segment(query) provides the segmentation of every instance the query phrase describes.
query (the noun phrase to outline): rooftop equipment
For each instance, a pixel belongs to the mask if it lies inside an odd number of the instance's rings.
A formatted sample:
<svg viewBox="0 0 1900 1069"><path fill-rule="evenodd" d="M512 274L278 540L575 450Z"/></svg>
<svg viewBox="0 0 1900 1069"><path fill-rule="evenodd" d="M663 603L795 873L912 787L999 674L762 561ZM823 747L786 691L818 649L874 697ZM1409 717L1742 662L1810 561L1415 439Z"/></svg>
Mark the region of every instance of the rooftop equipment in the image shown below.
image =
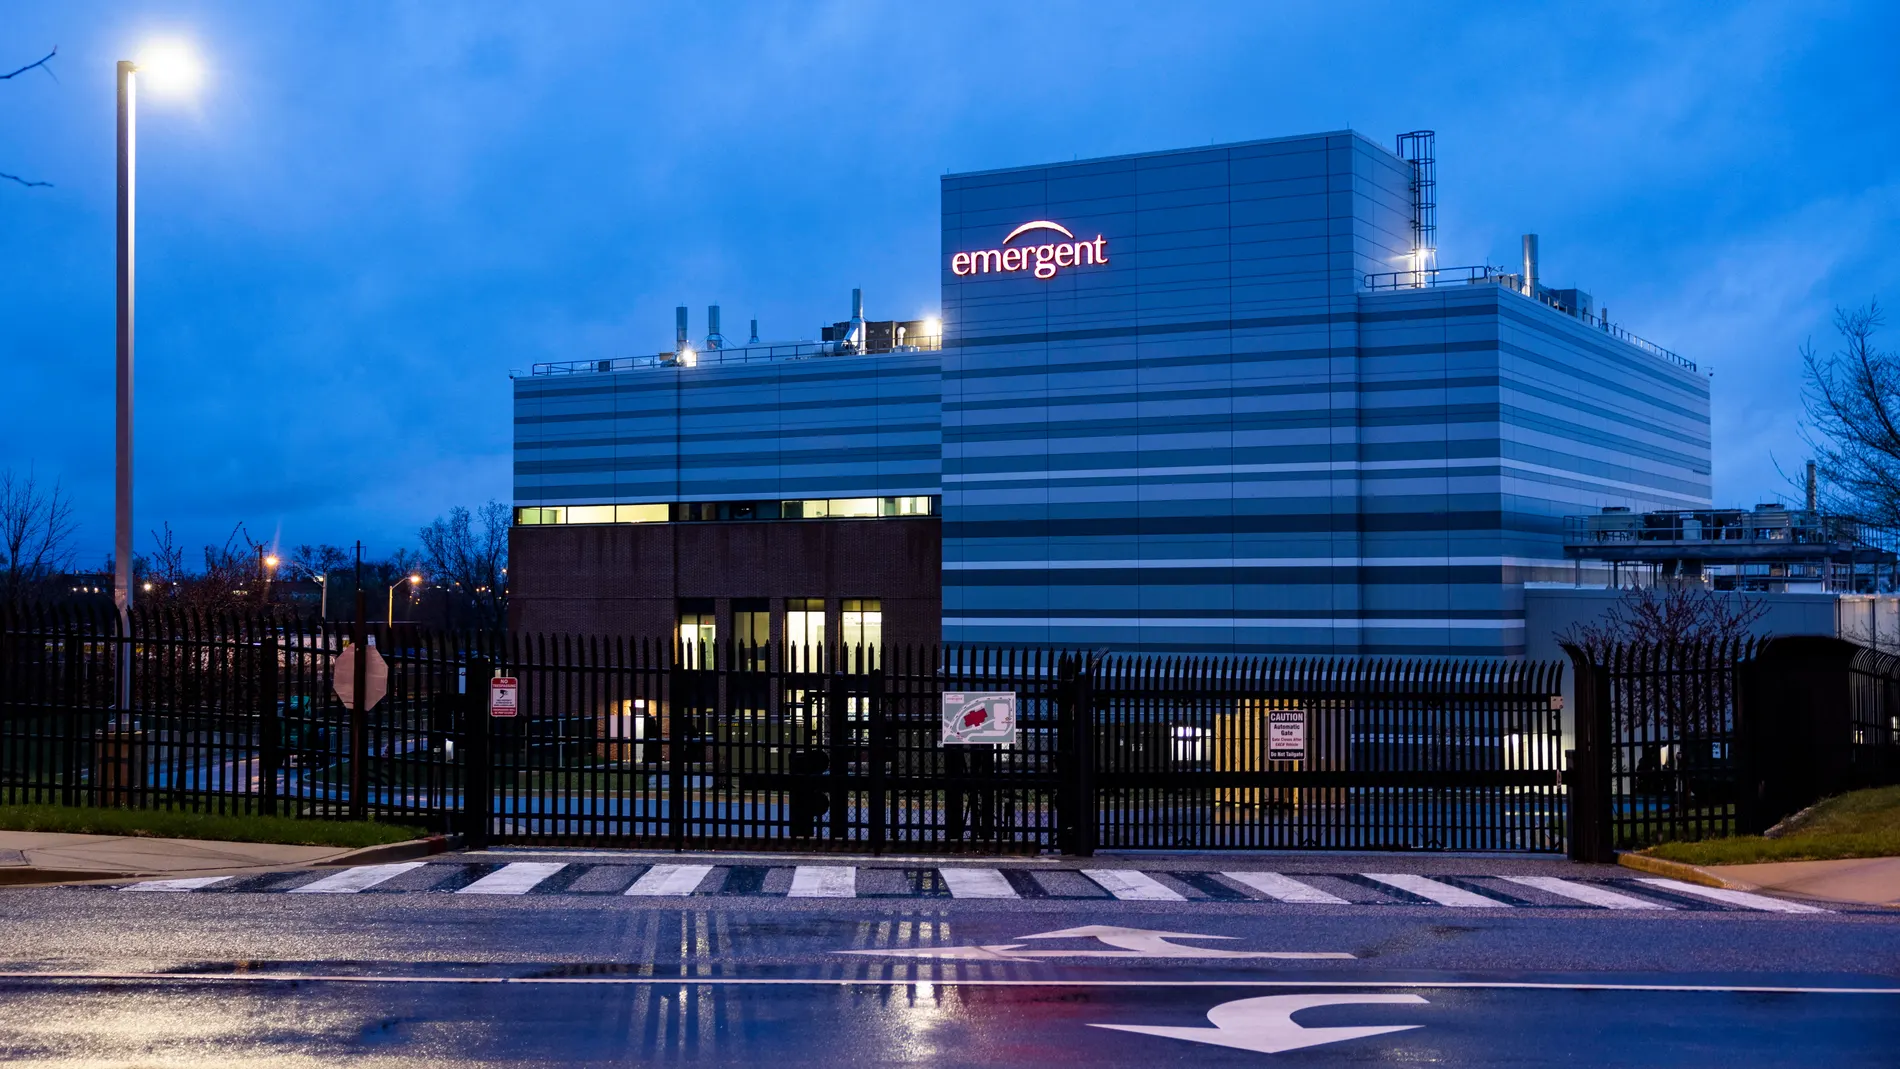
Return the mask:
<svg viewBox="0 0 1900 1069"><path fill-rule="evenodd" d="M705 345L706 350L716 350L724 347L725 340L721 331L721 322L720 305L708 305L708 333Z"/></svg>
<svg viewBox="0 0 1900 1069"><path fill-rule="evenodd" d="M1397 154L1412 166L1412 202L1413 270L1417 277L1414 285L1423 286L1428 273L1436 268L1435 175L1435 132L1431 130L1418 130L1398 135Z"/></svg>
<svg viewBox="0 0 1900 1069"><path fill-rule="evenodd" d="M1523 294L1536 299L1539 293L1539 242L1537 234L1525 234L1522 238L1522 259L1523 265L1522 276Z"/></svg>

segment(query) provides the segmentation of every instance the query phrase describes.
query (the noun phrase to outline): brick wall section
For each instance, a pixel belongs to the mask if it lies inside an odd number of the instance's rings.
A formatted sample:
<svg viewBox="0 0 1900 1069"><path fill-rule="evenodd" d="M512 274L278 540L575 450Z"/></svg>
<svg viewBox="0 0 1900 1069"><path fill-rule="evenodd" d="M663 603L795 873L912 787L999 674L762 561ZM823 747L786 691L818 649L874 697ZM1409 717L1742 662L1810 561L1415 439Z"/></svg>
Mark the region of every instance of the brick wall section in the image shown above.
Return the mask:
<svg viewBox="0 0 1900 1069"><path fill-rule="evenodd" d="M837 642L842 598L878 598L882 605L886 644L937 643L941 635L941 526L938 517L925 518L551 526L516 526L510 537L510 628L516 631L660 637L672 635L680 598L714 598L721 641L732 634L732 599L770 598L775 642L780 637L786 598L825 598L830 642Z"/></svg>

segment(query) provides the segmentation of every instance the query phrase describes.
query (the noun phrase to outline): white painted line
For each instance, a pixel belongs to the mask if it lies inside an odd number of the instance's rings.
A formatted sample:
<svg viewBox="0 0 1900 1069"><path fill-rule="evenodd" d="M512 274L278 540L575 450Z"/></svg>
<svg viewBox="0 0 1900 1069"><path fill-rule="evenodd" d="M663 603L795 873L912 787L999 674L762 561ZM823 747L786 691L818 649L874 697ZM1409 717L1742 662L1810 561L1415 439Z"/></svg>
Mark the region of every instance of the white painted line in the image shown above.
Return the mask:
<svg viewBox="0 0 1900 1069"><path fill-rule="evenodd" d="M696 864L656 864L645 873L623 893L629 896L690 896L710 872L713 866Z"/></svg>
<svg viewBox="0 0 1900 1069"><path fill-rule="evenodd" d="M1813 913L1831 913L1831 910L1734 890L1708 887L1662 878L1640 878L1637 882L1675 892L1698 896L1745 908L1763 911L1800 914Z"/></svg>
<svg viewBox="0 0 1900 1069"><path fill-rule="evenodd" d="M290 889L289 893L357 893L426 864L419 861L354 867L305 885Z"/></svg>
<svg viewBox="0 0 1900 1069"><path fill-rule="evenodd" d="M189 892L233 878L229 876L213 876L209 877L184 878L152 881L133 884L120 889L126 891L171 892Z"/></svg>
<svg viewBox="0 0 1900 1069"><path fill-rule="evenodd" d="M995 869L961 868L940 868L939 871L954 898L990 899L1015 899L1020 897L1000 871Z"/></svg>
<svg viewBox="0 0 1900 1069"><path fill-rule="evenodd" d="M1470 891L1414 874L1387 874L1361 873L1364 877L1414 894L1448 907L1465 908L1509 908L1508 904Z"/></svg>
<svg viewBox="0 0 1900 1069"><path fill-rule="evenodd" d="M456 891L459 894L483 894L516 895L524 894L565 867L565 863L518 862L508 864L497 870Z"/></svg>
<svg viewBox="0 0 1900 1069"><path fill-rule="evenodd" d="M1642 899L1593 885L1570 881L1554 877L1530 876L1501 876L1500 879L1603 908L1617 910L1671 910L1677 907L1656 901Z"/></svg>
<svg viewBox="0 0 1900 1069"><path fill-rule="evenodd" d="M183 983L279 983L310 982L353 984L523 985L718 987L875 987L910 988L921 982L913 979L767 978L667 976L503 977L282 973L251 971L227 973L145 973L98 971L0 971L0 981L113 981ZM966 979L946 978L924 981L941 987L1138 989L1143 988L1374 989L1552 990L1563 991L1849 995L1900 997L1900 987L1825 987L1414 980L1241 980Z"/></svg>
<svg viewBox="0 0 1900 1069"><path fill-rule="evenodd" d="M1104 888L1117 899L1137 901L1185 901L1185 896L1143 873L1135 870L1080 870L1082 874Z"/></svg>
<svg viewBox="0 0 1900 1069"><path fill-rule="evenodd" d="M1224 872L1220 875L1282 902L1306 904L1351 904L1346 900L1278 873L1268 872Z"/></svg>
<svg viewBox="0 0 1900 1069"><path fill-rule="evenodd" d="M856 868L852 866L796 866L788 897L799 898L856 898L855 881Z"/></svg>

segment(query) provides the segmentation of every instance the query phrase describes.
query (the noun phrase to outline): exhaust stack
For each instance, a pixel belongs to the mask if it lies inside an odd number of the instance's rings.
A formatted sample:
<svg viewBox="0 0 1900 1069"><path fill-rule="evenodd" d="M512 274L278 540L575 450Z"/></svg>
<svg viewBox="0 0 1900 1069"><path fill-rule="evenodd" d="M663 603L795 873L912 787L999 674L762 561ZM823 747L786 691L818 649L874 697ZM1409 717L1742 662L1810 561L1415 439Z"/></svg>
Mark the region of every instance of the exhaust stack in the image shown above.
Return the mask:
<svg viewBox="0 0 1900 1069"><path fill-rule="evenodd" d="M688 347L688 307L679 305L676 309L676 353Z"/></svg>
<svg viewBox="0 0 1900 1069"><path fill-rule="evenodd" d="M1535 299L1539 293L1539 240L1537 234L1524 234L1522 240L1524 294Z"/></svg>
<svg viewBox="0 0 1900 1069"><path fill-rule="evenodd" d="M724 340L721 330L721 320L720 305L708 305L708 333L705 347L710 350L723 348Z"/></svg>

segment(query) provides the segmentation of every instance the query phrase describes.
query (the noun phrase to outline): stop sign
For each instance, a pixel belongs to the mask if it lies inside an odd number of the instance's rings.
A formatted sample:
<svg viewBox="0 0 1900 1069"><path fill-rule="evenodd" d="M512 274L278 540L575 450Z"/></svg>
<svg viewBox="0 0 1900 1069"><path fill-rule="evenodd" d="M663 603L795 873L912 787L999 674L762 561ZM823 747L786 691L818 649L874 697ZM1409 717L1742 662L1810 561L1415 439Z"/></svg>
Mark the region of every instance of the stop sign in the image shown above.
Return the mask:
<svg viewBox="0 0 1900 1069"><path fill-rule="evenodd" d="M364 710L371 709L387 695L388 666L372 643L365 652L366 683L363 694ZM346 644L343 649L333 660L333 689L346 707L353 707L356 690L356 652L352 644Z"/></svg>

